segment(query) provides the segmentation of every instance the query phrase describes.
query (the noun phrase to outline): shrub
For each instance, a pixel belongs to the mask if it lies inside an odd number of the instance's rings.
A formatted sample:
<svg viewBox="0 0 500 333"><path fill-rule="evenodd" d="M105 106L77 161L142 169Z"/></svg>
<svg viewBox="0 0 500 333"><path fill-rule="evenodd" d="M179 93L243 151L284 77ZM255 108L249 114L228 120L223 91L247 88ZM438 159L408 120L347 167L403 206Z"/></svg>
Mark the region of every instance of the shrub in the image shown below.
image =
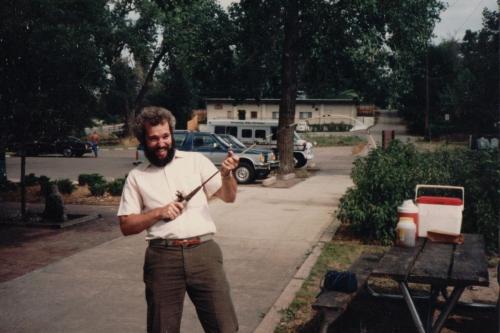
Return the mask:
<svg viewBox="0 0 500 333"><path fill-rule="evenodd" d="M24 182L26 186L32 186L38 184L39 180L39 178L35 176L35 174L34 173L30 173L24 177Z"/></svg>
<svg viewBox="0 0 500 333"><path fill-rule="evenodd" d="M104 183L106 182L103 176L99 174L95 173L91 173L93 174L80 174L78 177L78 183L80 186L87 185L91 186L92 184L99 183Z"/></svg>
<svg viewBox="0 0 500 333"><path fill-rule="evenodd" d="M18 187L19 186L15 183L8 180L4 180L6 181L0 181L0 192L12 192L17 191Z"/></svg>
<svg viewBox="0 0 500 333"><path fill-rule="evenodd" d="M500 161L497 151L446 150L419 153L412 144L404 144L397 140L392 142L386 150L378 149L374 150L365 158L356 160L352 173L352 178L356 187L349 189L341 199L337 216L343 222L350 222L354 232L368 240L377 240L384 244L392 243L397 219L397 207L404 199L413 198L416 184L441 184L465 186L465 206L463 216L462 231L484 234L489 250L495 249L498 235L497 221L500 217Z"/></svg>
<svg viewBox="0 0 500 333"><path fill-rule="evenodd" d="M56 182L51 181L49 177L42 175L41 175L38 180L38 182L40 185L40 192L44 197L48 195L50 192L50 186Z"/></svg>
<svg viewBox="0 0 500 333"><path fill-rule="evenodd" d="M56 183L60 192L63 194L71 194L76 188L76 187L70 179L60 179L62 180L57 180Z"/></svg>
<svg viewBox="0 0 500 333"><path fill-rule="evenodd" d="M90 185L89 184L89 189L92 195L95 196L103 196L105 193L107 189L108 185L106 182L97 182Z"/></svg>
<svg viewBox="0 0 500 333"><path fill-rule="evenodd" d="M122 194L123 189L125 182L125 178L118 178L113 181L109 183L108 182L108 187L107 189L109 193L113 196L118 196Z"/></svg>

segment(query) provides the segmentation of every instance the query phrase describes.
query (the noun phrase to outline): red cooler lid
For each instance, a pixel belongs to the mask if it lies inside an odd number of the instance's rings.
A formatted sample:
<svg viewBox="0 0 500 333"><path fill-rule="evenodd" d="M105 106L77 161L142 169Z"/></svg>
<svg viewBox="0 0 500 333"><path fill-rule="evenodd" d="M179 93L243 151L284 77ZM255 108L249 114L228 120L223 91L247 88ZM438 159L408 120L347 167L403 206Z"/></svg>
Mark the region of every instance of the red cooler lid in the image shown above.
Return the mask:
<svg viewBox="0 0 500 333"><path fill-rule="evenodd" d="M425 204L446 205L450 205L459 206L463 205L463 203L462 199L458 198L450 197L428 196L421 196L417 198L417 203L421 204Z"/></svg>

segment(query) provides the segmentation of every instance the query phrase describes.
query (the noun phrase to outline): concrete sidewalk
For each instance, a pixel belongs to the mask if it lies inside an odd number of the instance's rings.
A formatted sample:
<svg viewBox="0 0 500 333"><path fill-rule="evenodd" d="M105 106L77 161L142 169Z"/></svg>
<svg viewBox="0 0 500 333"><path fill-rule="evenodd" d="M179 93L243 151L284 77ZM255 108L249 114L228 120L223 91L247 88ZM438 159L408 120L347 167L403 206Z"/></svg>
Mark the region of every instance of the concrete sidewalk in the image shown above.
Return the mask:
<svg viewBox="0 0 500 333"><path fill-rule="evenodd" d="M237 202L231 205L216 201L211 202L210 208L218 227L217 240L223 249L225 266L232 289L232 293L240 323L240 332L253 332L293 278L322 235L332 223L334 211L340 197L352 183L350 177L323 169L308 179L288 189L267 188L256 186L240 187ZM0 284L0 332L144 332L146 311L142 278L142 267L145 246L144 234L118 238L77 254L13 280ZM191 302L187 298L181 332L197 333L202 331ZM273 332L271 325L263 331ZM338 158L328 155L327 160Z"/></svg>

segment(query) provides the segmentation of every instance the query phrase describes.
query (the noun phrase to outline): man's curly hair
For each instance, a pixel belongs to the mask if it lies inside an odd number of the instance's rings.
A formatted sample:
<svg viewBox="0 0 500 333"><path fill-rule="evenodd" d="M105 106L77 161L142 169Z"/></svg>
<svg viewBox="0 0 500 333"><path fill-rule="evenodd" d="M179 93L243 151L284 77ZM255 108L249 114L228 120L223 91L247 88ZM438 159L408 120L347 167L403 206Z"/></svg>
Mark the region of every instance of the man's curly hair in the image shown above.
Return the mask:
<svg viewBox="0 0 500 333"><path fill-rule="evenodd" d="M137 139L144 145L146 140L145 134L146 135L145 125L146 123L152 126L155 126L166 122L169 124L170 130L172 134L175 127L176 120L174 115L168 110L166 108L154 106L150 106L148 107L144 107L139 115L138 114L135 120L134 133Z"/></svg>

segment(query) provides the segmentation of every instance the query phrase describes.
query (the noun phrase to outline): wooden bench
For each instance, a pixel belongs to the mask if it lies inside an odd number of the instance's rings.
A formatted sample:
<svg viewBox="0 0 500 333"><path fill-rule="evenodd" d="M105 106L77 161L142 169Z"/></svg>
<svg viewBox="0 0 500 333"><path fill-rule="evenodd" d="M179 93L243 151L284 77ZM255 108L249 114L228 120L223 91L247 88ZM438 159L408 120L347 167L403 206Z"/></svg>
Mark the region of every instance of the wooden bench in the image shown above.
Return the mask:
<svg viewBox="0 0 500 333"><path fill-rule="evenodd" d="M364 253L349 267L348 271L355 273L357 278L358 288L356 292L348 293L333 291L326 291L320 294L312 306L314 309L320 312L322 316L321 333L326 333L329 327L347 308L356 295L364 286L373 268L379 261L383 254L381 253Z"/></svg>

